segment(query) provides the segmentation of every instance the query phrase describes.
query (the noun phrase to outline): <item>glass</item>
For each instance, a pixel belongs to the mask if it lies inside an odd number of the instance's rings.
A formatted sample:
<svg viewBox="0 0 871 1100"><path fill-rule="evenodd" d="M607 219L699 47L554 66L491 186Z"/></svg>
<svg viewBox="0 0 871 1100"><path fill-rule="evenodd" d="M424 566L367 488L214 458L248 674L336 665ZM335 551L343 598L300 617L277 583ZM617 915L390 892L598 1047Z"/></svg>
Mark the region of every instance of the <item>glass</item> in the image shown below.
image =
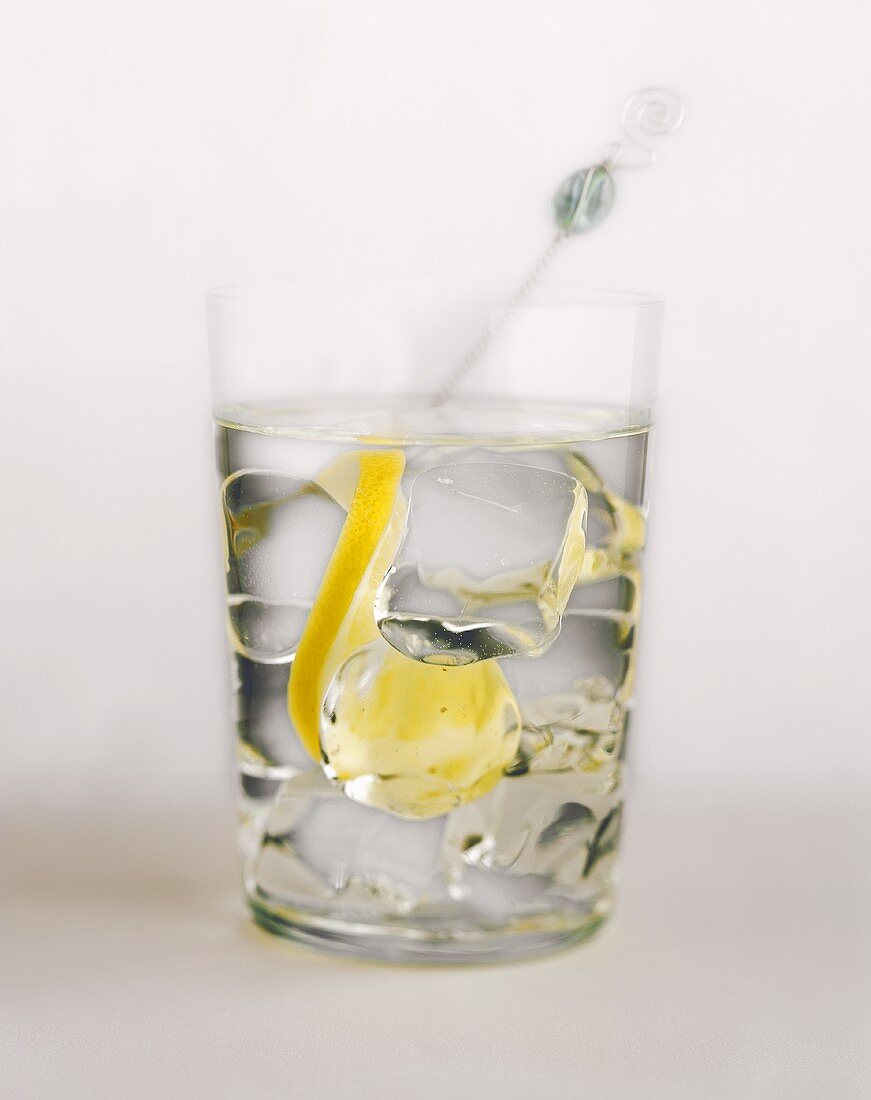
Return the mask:
<svg viewBox="0 0 871 1100"><path fill-rule="evenodd" d="M509 313L484 305L445 326L441 336L417 314L359 300L315 307L297 290L277 287L217 289L207 300L223 525L245 890L256 921L272 931L337 952L378 959L435 962L495 960L533 955L588 937L611 913L623 804L624 749L632 702L647 503L647 473L663 306L655 297L612 293L536 298ZM453 369L464 340L483 324L495 334L459 379Z"/></svg>

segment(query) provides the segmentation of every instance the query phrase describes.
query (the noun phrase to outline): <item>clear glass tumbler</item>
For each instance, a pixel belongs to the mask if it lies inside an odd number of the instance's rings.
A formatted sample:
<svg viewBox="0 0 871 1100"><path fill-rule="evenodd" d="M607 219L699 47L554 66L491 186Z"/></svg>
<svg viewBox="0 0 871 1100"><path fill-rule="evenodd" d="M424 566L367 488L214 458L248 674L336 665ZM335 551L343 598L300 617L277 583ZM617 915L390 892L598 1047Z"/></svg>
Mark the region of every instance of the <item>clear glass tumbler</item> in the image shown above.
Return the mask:
<svg viewBox="0 0 871 1100"><path fill-rule="evenodd" d="M588 937L612 910L623 805L623 760L633 689L647 505L647 472L663 306L655 297L608 293L538 298L497 318L492 337L461 373L418 318L362 301L313 307L290 288L221 288L208 294L220 507L223 519L245 890L256 921L270 930L333 951L377 959L434 962L496 960L533 955Z"/></svg>

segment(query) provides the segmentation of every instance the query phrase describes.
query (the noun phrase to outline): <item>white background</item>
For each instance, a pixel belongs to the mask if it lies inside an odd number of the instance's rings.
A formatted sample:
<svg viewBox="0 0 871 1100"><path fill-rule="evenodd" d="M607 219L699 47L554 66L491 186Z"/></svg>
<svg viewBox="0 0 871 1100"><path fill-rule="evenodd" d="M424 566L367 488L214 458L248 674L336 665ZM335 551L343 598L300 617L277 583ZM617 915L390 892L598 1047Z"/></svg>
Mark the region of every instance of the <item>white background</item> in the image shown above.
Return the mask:
<svg viewBox="0 0 871 1100"><path fill-rule="evenodd" d="M618 135L619 108L628 94L649 84L674 86L688 102L684 129L664 141L654 170L623 175L613 218L561 259L564 281L665 293L668 304L634 761L636 789L718 801L728 822L732 803L808 807L832 862L853 859L839 810L867 793L869 781L869 529L871 372L869 168L871 8L862 3L598 0L388 2L6 0L0 36L0 350L3 364L1 601L3 804L13 820L32 812L91 824L104 806L173 807L191 789L203 804L230 806L223 644L202 292L210 284L304 279L323 288L364 283L385 289L418 279L461 293L504 289L535 258L548 231L547 199L556 183ZM742 900L784 870L774 847L769 870L733 884ZM718 1077L692 1079L710 1095L781 1095L733 1091ZM857 921L858 897L830 897ZM845 1052L843 1094L859 1083ZM711 1028L739 1018L739 996ZM805 919L779 895L785 923ZM795 857L785 826L782 859ZM817 879L809 893L836 889Z"/></svg>

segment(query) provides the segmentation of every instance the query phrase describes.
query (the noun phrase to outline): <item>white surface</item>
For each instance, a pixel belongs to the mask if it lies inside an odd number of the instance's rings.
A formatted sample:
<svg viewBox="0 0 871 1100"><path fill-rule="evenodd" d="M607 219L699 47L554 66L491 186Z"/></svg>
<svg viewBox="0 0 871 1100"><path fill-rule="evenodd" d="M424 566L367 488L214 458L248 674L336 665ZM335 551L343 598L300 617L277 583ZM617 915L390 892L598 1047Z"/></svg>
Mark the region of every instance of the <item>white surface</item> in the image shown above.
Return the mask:
<svg viewBox="0 0 871 1100"><path fill-rule="evenodd" d="M0 16L0 354L3 371L0 709L3 882L2 1056L10 1095L242 1095L305 1095L421 1095L861 1096L868 1092L868 818L857 811L871 777L868 546L871 251L869 247L869 7L866 3L524 0L331 2L200 0L10 0ZM664 143L657 169L619 178L619 203L608 223L561 259L560 281L659 291L669 297L634 762L644 790L670 785L671 803L637 808L621 921L595 944L547 962L477 973L370 970L274 946L245 925L237 900L226 785L225 679L202 302L205 285L291 278L315 287L431 285L436 309L465 293L505 289L540 251L552 187L612 139L625 95L648 84L674 85L688 100L686 127ZM694 806L688 791L711 790L711 805ZM130 819L98 807L130 801ZM205 809L184 809L191 789Z"/></svg>
<svg viewBox="0 0 871 1100"><path fill-rule="evenodd" d="M273 939L247 922L238 901L230 819L212 807L93 818L85 825L51 814L3 825L3 855L12 857L13 901L3 906L9 936L1 961L9 1003L0 1059L4 1095L19 1097L210 1096L399 1098L660 1097L757 1100L859 1100L871 1094L869 980L871 816L856 791L834 798L806 792L787 799L638 796L629 819L622 907L601 938L546 960L478 969L425 970L347 963Z"/></svg>

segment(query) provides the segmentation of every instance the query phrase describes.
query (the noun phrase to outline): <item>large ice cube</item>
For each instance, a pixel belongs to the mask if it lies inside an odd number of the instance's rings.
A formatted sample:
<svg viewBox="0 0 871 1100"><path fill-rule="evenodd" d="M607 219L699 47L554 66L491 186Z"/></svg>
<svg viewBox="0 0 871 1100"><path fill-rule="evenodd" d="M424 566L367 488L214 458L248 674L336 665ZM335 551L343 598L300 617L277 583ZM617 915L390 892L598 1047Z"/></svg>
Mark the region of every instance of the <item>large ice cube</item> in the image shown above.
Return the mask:
<svg viewBox="0 0 871 1100"><path fill-rule="evenodd" d="M227 542L227 593L244 595L264 601L313 601L345 518L345 511L323 490L311 482L301 481L279 472L267 470L241 470L226 479L222 488Z"/></svg>
<svg viewBox="0 0 871 1100"><path fill-rule="evenodd" d="M263 899L302 906L315 906L329 900L334 913L337 902L346 918L403 915L422 902L443 900L447 894L438 868L445 818L422 822L407 822L349 800L317 770L290 779L268 817L260 846L247 869L248 887Z"/></svg>
<svg viewBox="0 0 871 1100"><path fill-rule="evenodd" d="M561 892L584 883L598 864L615 851L619 834L619 804L613 795L587 790L578 775L527 775L517 779L508 779L484 798L454 811L448 819L442 856L444 872L452 896L491 911L499 904L515 907L520 903L529 904L538 893ZM590 892L589 885L576 893Z"/></svg>
<svg viewBox="0 0 871 1100"><path fill-rule="evenodd" d="M402 654L430 664L459 665L495 657L541 654L559 633L560 617L584 561L586 492L576 478L552 470L506 462L470 462L437 466L420 473L411 487L408 527L393 566L379 588L375 606L376 620L385 639Z"/></svg>
<svg viewBox="0 0 871 1100"><path fill-rule="evenodd" d="M406 818L436 817L494 787L518 753L521 715L501 669L495 662L462 667L435 667L407 659L379 638L353 652L338 669L326 693L320 721L320 740L327 775L341 783L350 798Z"/></svg>

